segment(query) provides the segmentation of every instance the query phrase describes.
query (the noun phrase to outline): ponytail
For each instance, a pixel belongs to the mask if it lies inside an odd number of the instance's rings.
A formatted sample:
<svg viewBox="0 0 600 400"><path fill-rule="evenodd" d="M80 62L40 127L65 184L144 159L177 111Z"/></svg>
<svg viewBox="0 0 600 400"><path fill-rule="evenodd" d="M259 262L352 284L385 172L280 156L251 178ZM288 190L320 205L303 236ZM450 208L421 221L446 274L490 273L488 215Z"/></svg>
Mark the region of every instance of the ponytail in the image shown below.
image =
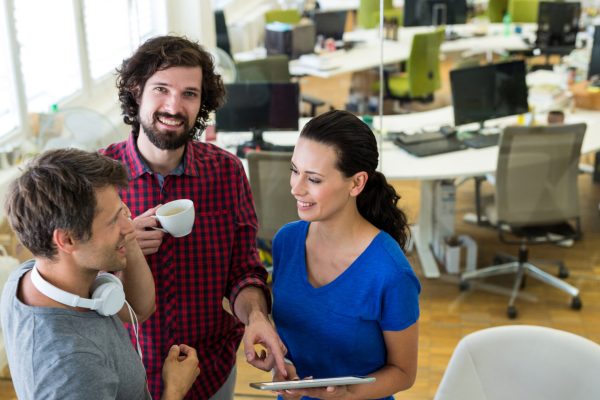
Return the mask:
<svg viewBox="0 0 600 400"><path fill-rule="evenodd" d="M404 212L397 207L397 203L400 197L393 186L388 183L384 175L378 171L374 171L370 176L362 192L357 198L357 207L361 215L377 228L386 232L396 240L403 250L407 244L409 237L407 218Z"/></svg>

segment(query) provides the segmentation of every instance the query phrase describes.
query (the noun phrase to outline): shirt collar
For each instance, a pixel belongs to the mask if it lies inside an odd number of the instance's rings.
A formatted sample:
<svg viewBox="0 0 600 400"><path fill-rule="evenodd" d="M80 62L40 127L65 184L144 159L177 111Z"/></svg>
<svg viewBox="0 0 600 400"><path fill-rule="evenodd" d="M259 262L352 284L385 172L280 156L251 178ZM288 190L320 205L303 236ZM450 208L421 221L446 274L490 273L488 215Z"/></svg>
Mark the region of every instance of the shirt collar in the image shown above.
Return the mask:
<svg viewBox="0 0 600 400"><path fill-rule="evenodd" d="M127 155L131 162L129 163L131 167L130 170L131 179L136 178L145 173L154 174L150 167L146 163L140 153L136 143L136 138L132 131L127 141L126 148ZM182 174L192 175L195 170L193 167L191 157L188 156L188 151L191 147L186 145L186 149L183 156L182 162L173 170L168 174L173 175L184 175Z"/></svg>

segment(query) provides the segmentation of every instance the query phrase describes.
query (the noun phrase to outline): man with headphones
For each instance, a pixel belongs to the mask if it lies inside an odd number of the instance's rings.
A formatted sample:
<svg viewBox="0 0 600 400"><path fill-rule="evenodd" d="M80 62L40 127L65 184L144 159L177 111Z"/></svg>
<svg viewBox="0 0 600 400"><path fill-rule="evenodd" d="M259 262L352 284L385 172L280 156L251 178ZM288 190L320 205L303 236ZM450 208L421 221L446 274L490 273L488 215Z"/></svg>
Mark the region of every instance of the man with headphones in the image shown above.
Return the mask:
<svg viewBox="0 0 600 400"><path fill-rule="evenodd" d="M128 185L127 171L120 163L99 154L73 149L48 151L32 161L21 176L10 185L5 204L5 210L11 226L21 242L35 256L11 275L3 290L0 308L0 315L9 364L15 390L19 399L150 399L141 354L137 355L121 320L134 323L145 320L155 311L155 290L152 275L138 244L128 209L119 197L118 189ZM171 346L162 371L164 383L163 399L182 399L200 372L196 352L193 348L182 344Z"/></svg>

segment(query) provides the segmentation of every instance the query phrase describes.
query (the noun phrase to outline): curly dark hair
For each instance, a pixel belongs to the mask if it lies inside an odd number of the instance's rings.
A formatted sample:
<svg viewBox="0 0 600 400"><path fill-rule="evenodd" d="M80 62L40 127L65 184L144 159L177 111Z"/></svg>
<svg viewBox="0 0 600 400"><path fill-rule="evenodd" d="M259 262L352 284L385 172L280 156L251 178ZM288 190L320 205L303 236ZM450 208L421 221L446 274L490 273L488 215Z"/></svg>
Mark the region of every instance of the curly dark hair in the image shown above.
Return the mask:
<svg viewBox="0 0 600 400"><path fill-rule="evenodd" d="M128 183L127 171L121 163L98 153L74 149L59 149L45 152L30 162L21 176L11 183L4 204L6 214L12 228L21 242L34 256L53 259L57 253L53 238L53 232L57 229L68 231L78 240L87 241L91 237L93 221L97 211L96 190L111 186L124 189Z"/></svg>
<svg viewBox="0 0 600 400"><path fill-rule="evenodd" d="M396 206L400 198L394 187L389 184L383 174L377 170L379 156L376 138L369 126L354 115L346 111L334 110L320 115L314 118L305 125L301 132L300 137L312 140L333 147L337 155L337 168L345 177L350 177L359 172L363 171L368 174L368 179L364 189L357 198L357 207L360 214L373 225L391 235L404 250L410 236L406 214Z"/></svg>
<svg viewBox="0 0 600 400"><path fill-rule="evenodd" d="M138 117L139 107L138 100L148 79L158 71L180 66L189 67L200 67L202 71L201 104L194 127L190 133L192 138L203 131L206 127L209 114L217 109L224 103L225 93L224 85L220 75L216 74L212 55L196 42L191 41L184 37L167 35L152 38L143 43L131 57L123 61L120 68L117 68L117 86L124 122L132 126L135 135L139 134L140 124Z"/></svg>

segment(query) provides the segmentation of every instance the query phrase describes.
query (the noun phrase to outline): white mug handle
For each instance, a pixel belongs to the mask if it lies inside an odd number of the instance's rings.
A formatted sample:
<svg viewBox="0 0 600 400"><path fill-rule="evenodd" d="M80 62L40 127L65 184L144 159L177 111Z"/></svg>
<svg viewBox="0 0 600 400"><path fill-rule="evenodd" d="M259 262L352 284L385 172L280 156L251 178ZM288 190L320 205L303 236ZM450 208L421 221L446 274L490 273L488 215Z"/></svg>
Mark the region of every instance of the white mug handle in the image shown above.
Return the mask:
<svg viewBox="0 0 600 400"><path fill-rule="evenodd" d="M169 233L166 229L158 227L149 227L155 230L157 230L161 231L165 233ZM150 216L154 218L154 219L158 221L158 217L155 215Z"/></svg>

